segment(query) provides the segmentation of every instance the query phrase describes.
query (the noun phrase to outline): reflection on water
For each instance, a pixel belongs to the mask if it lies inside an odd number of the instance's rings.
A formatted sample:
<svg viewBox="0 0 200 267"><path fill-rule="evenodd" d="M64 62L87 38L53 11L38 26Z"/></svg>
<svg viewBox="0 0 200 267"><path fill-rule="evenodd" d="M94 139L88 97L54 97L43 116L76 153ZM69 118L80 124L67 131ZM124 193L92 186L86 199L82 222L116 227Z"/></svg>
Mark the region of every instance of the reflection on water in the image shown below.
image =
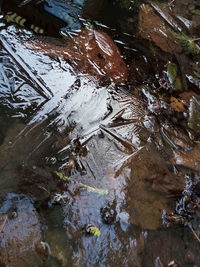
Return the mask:
<svg viewBox="0 0 200 267"><path fill-rule="evenodd" d="M171 202L168 198L170 192L176 191L177 186L183 186L182 178L177 178L169 167L170 160L157 149L162 141L153 140L151 128L148 123L148 112L145 104L138 96L128 89L126 85L117 85L112 82L102 82L95 77L79 73L67 62L62 59L52 59L37 52L30 51L19 41L27 38L20 29L21 36L16 35L16 30L13 26L1 32L10 48L16 51L17 56L14 60L5 48L1 48L0 84L1 114L2 118L0 122L4 131L0 152L1 164L1 195L12 191L23 192L34 199L44 225L43 234L51 249L51 253L42 266L146 266L173 266L168 264L174 260L180 262L180 266L189 266L181 256L184 252L183 230L175 231L168 229L163 229L161 225L161 217L163 210L170 211L172 207ZM62 183L51 174L54 170L62 172L72 178L75 183ZM101 233L99 237L86 235L85 227L88 223L97 226ZM32 72L46 91L51 90L51 96L45 97L40 88L35 88L37 81L32 80L28 71ZM109 194L102 195L97 192L90 192L80 185L83 184L96 188L107 189ZM52 200L56 193L63 197L61 205L55 205ZM192 253L198 253L187 237L186 249L191 249ZM30 67L29 71L21 65L18 57ZM111 218L107 218L102 211L106 209ZM8 114L12 119L5 123ZM152 240L156 240L156 246L152 245ZM173 243L173 250L169 249Z"/></svg>

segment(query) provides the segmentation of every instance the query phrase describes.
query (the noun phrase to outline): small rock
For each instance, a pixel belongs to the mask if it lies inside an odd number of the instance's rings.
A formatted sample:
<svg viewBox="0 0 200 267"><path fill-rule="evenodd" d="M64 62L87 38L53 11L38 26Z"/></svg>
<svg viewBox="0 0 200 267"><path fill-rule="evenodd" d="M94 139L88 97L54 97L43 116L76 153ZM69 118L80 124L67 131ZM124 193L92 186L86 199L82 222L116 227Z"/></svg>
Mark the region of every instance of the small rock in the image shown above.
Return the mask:
<svg viewBox="0 0 200 267"><path fill-rule="evenodd" d="M103 222L107 224L112 224L116 221L117 213L115 209L112 204L108 204L108 205L102 208L101 210L101 214Z"/></svg>

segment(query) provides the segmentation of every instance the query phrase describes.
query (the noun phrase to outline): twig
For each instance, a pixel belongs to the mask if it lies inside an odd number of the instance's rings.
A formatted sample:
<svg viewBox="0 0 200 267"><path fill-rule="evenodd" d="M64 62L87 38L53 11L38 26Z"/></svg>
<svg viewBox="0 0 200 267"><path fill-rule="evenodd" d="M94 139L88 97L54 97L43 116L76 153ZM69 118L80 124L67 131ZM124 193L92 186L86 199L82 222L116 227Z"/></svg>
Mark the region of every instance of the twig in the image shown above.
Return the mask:
<svg viewBox="0 0 200 267"><path fill-rule="evenodd" d="M37 187L43 190L49 194L50 196L50 191L48 191L45 187L38 185L37 186Z"/></svg>
<svg viewBox="0 0 200 267"><path fill-rule="evenodd" d="M200 243L200 239L190 224L188 224L188 226L194 236L199 243Z"/></svg>
<svg viewBox="0 0 200 267"><path fill-rule="evenodd" d="M102 124L100 124L99 127L100 129L113 137L125 147L129 149L132 152L137 150L137 148L138 147L134 146L134 144L130 142L121 136L116 133L112 131L108 128L106 127Z"/></svg>
<svg viewBox="0 0 200 267"><path fill-rule="evenodd" d="M8 216L7 213L2 224L1 225L0 229L0 233L2 233L6 223L8 219Z"/></svg>
<svg viewBox="0 0 200 267"><path fill-rule="evenodd" d="M173 0L169 2L168 5L169 6L170 6L176 1L174 0Z"/></svg>
<svg viewBox="0 0 200 267"><path fill-rule="evenodd" d="M20 7L24 6L28 4L32 1L34 0L24 0L17 6ZM40 0L36 2L36 4L44 1L42 0Z"/></svg>
<svg viewBox="0 0 200 267"><path fill-rule="evenodd" d="M48 100L52 98L53 95L51 91L47 86L43 84L44 82L35 76L31 70L30 71L30 66L27 66L27 65L20 56L15 53L15 52L2 35L0 35L0 41L5 49L15 61L25 72L32 82L35 88L34 89L38 91L38 93L44 97ZM41 90L37 90L38 87Z"/></svg>
<svg viewBox="0 0 200 267"><path fill-rule="evenodd" d="M192 39L189 40L191 41L199 41L200 39L200 37Z"/></svg>
<svg viewBox="0 0 200 267"><path fill-rule="evenodd" d="M18 6L21 7L31 2L33 0L25 0L21 2Z"/></svg>

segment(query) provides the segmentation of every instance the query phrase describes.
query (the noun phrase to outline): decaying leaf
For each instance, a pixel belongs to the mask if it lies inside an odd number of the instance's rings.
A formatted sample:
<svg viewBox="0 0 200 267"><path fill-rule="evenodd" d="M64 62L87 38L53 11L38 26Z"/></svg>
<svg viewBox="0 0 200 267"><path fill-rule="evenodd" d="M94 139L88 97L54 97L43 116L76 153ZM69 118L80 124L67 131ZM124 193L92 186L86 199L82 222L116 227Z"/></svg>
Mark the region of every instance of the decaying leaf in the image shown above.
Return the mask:
<svg viewBox="0 0 200 267"><path fill-rule="evenodd" d="M71 38L66 44L57 45L49 43L35 41L23 42L25 46L34 51L39 51L53 58L61 57L65 60L69 61L76 69L82 73L92 75L99 77L106 77L118 83L126 81L128 77L128 69L126 65L116 44L108 34L104 32L95 30L88 27L85 27L78 33L76 37Z"/></svg>
<svg viewBox="0 0 200 267"><path fill-rule="evenodd" d="M190 100L189 109L189 113L188 124L189 128L193 129L198 135L200 132L200 102L198 98L197 100L197 98L193 96Z"/></svg>
<svg viewBox="0 0 200 267"><path fill-rule="evenodd" d="M193 9L189 11L194 15L196 15L200 16L200 9Z"/></svg>
<svg viewBox="0 0 200 267"><path fill-rule="evenodd" d="M174 164L197 171L198 173L200 170L200 146L197 142L196 145L191 150L187 151L174 150Z"/></svg>
<svg viewBox="0 0 200 267"><path fill-rule="evenodd" d="M178 75L178 69L176 64L171 62L168 62L167 67L167 72L169 80L173 87L178 90L182 90L183 89L182 86L181 80L179 76Z"/></svg>
<svg viewBox="0 0 200 267"><path fill-rule="evenodd" d="M106 189L101 189L93 187L83 184L80 184L89 192L97 193L101 195L107 195L108 194L108 190Z"/></svg>
<svg viewBox="0 0 200 267"><path fill-rule="evenodd" d="M180 44L172 33L169 26L165 23L165 22L149 4L141 4L139 10L138 21L138 25L139 33L142 37L143 38L147 39L152 42L163 51L172 54L176 53L180 53L182 50L182 48ZM166 14L164 14L168 17L170 16ZM162 10L163 14L164 10Z"/></svg>
<svg viewBox="0 0 200 267"><path fill-rule="evenodd" d="M67 176L66 177L63 173L55 171L56 172L54 172L56 176L60 179L64 181L73 182L72 179Z"/></svg>
<svg viewBox="0 0 200 267"><path fill-rule="evenodd" d="M172 96L170 99L170 104L172 108L178 112L184 112L186 111L186 107L185 106L181 100L176 98Z"/></svg>
<svg viewBox="0 0 200 267"><path fill-rule="evenodd" d="M69 177L64 175L63 173L55 171L54 174L60 179L64 181L72 183L76 183L81 187L85 189L89 192L96 193L102 195L106 195L108 194L108 190L106 189L101 189L94 187L92 187L88 185L78 182L73 179Z"/></svg>
<svg viewBox="0 0 200 267"><path fill-rule="evenodd" d="M177 67L175 63L169 62L168 62L167 66L167 70L169 77L170 82L173 83L174 83L175 79L176 81L177 73Z"/></svg>
<svg viewBox="0 0 200 267"><path fill-rule="evenodd" d="M89 235L90 234L94 236L98 236L96 237L100 236L100 232L99 228L95 226L90 224L91 225L87 225L86 227L86 231Z"/></svg>

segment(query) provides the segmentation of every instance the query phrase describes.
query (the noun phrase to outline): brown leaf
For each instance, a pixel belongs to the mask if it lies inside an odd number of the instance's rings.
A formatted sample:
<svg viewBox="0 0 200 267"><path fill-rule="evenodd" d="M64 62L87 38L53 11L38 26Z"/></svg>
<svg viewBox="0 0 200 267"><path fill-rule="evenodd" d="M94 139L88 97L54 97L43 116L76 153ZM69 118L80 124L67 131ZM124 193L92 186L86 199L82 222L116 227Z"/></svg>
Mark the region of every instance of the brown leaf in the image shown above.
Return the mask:
<svg viewBox="0 0 200 267"><path fill-rule="evenodd" d="M170 99L170 104L173 109L178 112L186 112L186 108L183 102L179 99L172 96Z"/></svg>
<svg viewBox="0 0 200 267"><path fill-rule="evenodd" d="M156 14L155 13L152 7L151 7L147 4L143 4L140 6L139 17L139 32L142 37L151 41L163 51L169 53L178 53L182 51L182 49L180 45L175 39L171 32L170 27L166 26L164 20Z"/></svg>

